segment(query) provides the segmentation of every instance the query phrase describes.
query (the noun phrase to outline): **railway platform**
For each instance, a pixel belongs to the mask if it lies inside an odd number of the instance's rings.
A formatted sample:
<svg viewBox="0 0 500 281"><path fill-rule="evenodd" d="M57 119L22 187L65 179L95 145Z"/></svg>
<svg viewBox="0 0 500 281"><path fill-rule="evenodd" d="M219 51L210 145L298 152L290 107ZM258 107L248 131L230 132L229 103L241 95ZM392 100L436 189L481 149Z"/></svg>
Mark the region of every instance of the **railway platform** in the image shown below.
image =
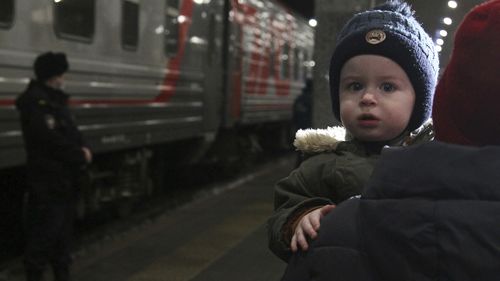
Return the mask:
<svg viewBox="0 0 500 281"><path fill-rule="evenodd" d="M232 181L217 185L203 191L192 201L141 223L132 228L84 247L74 254L73 281L222 281L226 280L251 281L279 280L286 265L268 250L265 223L273 208L273 187L276 181L285 176L292 170L296 158L289 155L275 160L261 166L253 172ZM4 280L15 281L25 280L21 264L19 260L13 264ZM52 280L51 272L46 272L46 280Z"/></svg>

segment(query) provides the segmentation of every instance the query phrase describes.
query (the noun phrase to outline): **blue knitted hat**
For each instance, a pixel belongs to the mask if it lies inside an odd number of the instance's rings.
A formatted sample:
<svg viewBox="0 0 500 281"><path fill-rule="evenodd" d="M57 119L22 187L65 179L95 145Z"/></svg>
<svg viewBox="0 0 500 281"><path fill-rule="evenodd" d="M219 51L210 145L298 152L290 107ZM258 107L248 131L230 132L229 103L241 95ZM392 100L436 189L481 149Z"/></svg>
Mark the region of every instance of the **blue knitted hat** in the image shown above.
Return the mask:
<svg viewBox="0 0 500 281"><path fill-rule="evenodd" d="M355 56L365 54L379 55L389 58L401 66L408 76L415 90L416 98L412 114L407 129L411 131L421 126L431 116L432 103L439 67L439 57L432 40L415 18L409 4L397 0L393 0L375 8L355 15L343 28L338 35L337 42L330 64L330 89L332 101L333 111L337 119L340 120L339 92L339 82L341 70L346 61Z"/></svg>

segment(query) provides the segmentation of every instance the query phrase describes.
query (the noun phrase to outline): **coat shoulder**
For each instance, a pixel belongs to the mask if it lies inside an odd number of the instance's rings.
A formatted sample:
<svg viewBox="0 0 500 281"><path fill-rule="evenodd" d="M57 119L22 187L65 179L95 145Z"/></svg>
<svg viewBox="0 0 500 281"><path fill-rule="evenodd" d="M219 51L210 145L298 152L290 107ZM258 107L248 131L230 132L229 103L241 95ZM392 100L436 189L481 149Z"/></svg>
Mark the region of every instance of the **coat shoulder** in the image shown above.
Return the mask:
<svg viewBox="0 0 500 281"><path fill-rule="evenodd" d="M46 94L42 88L35 82L31 82L27 87L25 91L18 96L16 100L16 106L18 109L22 109L28 106L37 105L35 106L43 105L44 101L46 102L47 96L46 98Z"/></svg>

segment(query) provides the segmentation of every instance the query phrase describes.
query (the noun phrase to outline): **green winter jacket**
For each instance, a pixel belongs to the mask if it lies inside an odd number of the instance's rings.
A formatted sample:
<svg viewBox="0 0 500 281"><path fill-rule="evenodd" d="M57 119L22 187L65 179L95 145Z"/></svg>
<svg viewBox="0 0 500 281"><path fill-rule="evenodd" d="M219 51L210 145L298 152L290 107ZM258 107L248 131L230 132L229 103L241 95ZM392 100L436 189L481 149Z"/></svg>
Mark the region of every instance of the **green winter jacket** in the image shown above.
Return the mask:
<svg viewBox="0 0 500 281"><path fill-rule="evenodd" d="M274 198L274 213L267 223L269 244L269 248L279 257L285 261L291 256L290 241L293 222L306 211L329 204L337 204L353 196L359 195L371 175L382 148L383 144L363 143L355 140L349 141L342 141L345 137L345 132L343 128L335 127L324 130L298 130L294 144L298 149L307 155L313 155L306 160L287 177L281 180L276 184ZM408 136L405 140L401 139L390 144L394 145L402 145L403 141L406 145L428 141L433 138L432 122L424 125L418 130Z"/></svg>
<svg viewBox="0 0 500 281"><path fill-rule="evenodd" d="M369 179L379 154L366 151L362 145L354 141L340 142L335 151L325 152L309 158L302 163L300 167L295 170L287 177L279 181L276 186L274 200L275 212L268 222L269 239L269 247L280 258L287 261L291 254L289 241L285 241L283 230L285 226L291 219L299 217L307 210L329 204L337 204L353 196L360 194L363 186Z"/></svg>

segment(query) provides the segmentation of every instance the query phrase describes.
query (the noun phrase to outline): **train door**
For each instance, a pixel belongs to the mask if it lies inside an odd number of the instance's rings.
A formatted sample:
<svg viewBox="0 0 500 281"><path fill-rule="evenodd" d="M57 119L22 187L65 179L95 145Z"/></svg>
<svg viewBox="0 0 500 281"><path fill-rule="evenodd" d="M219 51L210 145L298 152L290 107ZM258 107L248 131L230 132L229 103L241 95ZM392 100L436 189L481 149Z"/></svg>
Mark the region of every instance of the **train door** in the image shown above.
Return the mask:
<svg viewBox="0 0 500 281"><path fill-rule="evenodd" d="M198 0L205 3L207 7L200 15L206 26L205 35L207 53L204 62L205 83L204 108L204 123L206 132L216 132L220 126L221 120L221 108L223 104L223 62L222 58L223 50L223 34L224 30L223 26L225 22L224 17L224 1Z"/></svg>

